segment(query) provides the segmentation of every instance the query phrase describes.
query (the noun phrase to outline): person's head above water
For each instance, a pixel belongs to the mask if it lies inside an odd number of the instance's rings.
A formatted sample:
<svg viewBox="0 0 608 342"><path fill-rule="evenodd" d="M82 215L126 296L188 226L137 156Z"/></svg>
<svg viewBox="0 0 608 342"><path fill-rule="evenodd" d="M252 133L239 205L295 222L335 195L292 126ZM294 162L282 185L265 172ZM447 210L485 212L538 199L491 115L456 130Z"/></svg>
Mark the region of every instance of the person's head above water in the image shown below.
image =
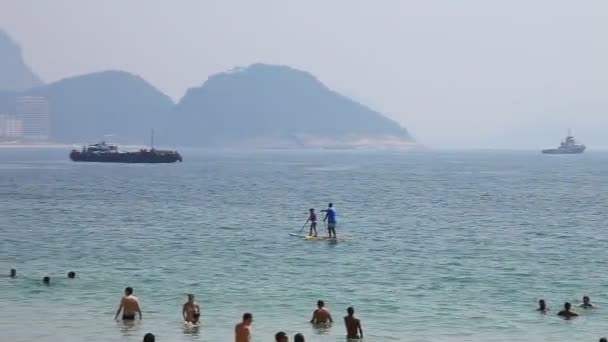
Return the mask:
<svg viewBox="0 0 608 342"><path fill-rule="evenodd" d="M11 278L15 278L17 273L16 268L15 270L14 268L10 270L10 276Z"/></svg>
<svg viewBox="0 0 608 342"><path fill-rule="evenodd" d="M151 333L147 333L144 337L143 342L155 342L155 335L154 335Z"/></svg>
<svg viewBox="0 0 608 342"><path fill-rule="evenodd" d="M538 303L539 303L539 309L542 310L546 309L546 303L544 299L540 299Z"/></svg>
<svg viewBox="0 0 608 342"><path fill-rule="evenodd" d="M275 334L275 341L278 342L287 342L288 340L287 334L285 332L281 331Z"/></svg>
<svg viewBox="0 0 608 342"><path fill-rule="evenodd" d="M333 206L333 203L329 203L328 206L330 208L334 207Z"/></svg>
<svg viewBox="0 0 608 342"><path fill-rule="evenodd" d="M603 337L599 339L599 342L608 342L608 339L605 337Z"/></svg>
<svg viewBox="0 0 608 342"><path fill-rule="evenodd" d="M124 291L125 293L125 295L129 296L133 294L133 288L129 287L126 287Z"/></svg>
<svg viewBox="0 0 608 342"><path fill-rule="evenodd" d="M591 299L587 296L584 296L583 299L583 303L585 304L589 304L590 300Z"/></svg>
<svg viewBox="0 0 608 342"><path fill-rule="evenodd" d="M355 312L354 307L348 307L347 310L348 315L352 316L352 314L353 316Z"/></svg>
<svg viewBox="0 0 608 342"><path fill-rule="evenodd" d="M250 313L244 313L242 318L243 320L243 322L251 323L253 320L252 314Z"/></svg>
<svg viewBox="0 0 608 342"><path fill-rule="evenodd" d="M571 303L567 302L565 302L564 306L565 310L570 310L571 308Z"/></svg>
<svg viewBox="0 0 608 342"><path fill-rule="evenodd" d="M68 273L67 277L71 279L75 278L76 275L75 272L71 271L69 272Z"/></svg>
<svg viewBox="0 0 608 342"><path fill-rule="evenodd" d="M314 210L314 208L310 208L309 211L310 213L314 213L315 208Z"/></svg>
<svg viewBox="0 0 608 342"><path fill-rule="evenodd" d="M195 298L194 294L188 294L187 297L189 302L193 302Z"/></svg>
<svg viewBox="0 0 608 342"><path fill-rule="evenodd" d="M324 301L322 300L318 300L317 302L317 306L320 308L324 307L325 305Z"/></svg>
<svg viewBox="0 0 608 342"><path fill-rule="evenodd" d="M304 337L301 333L296 333L298 334L294 335L294 342L305 342L305 338Z"/></svg>
<svg viewBox="0 0 608 342"><path fill-rule="evenodd" d="M50 285L50 278L49 276L45 276L44 278L43 276L43 283L48 285L49 283Z"/></svg>

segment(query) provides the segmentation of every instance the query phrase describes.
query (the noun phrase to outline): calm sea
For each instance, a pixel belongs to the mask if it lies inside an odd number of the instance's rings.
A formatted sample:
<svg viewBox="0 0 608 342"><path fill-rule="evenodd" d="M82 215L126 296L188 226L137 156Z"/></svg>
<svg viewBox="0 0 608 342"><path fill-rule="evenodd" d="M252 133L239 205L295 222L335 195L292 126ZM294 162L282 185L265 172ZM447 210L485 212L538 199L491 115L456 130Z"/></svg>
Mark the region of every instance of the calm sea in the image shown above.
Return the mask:
<svg viewBox="0 0 608 342"><path fill-rule="evenodd" d="M274 332L304 333L308 341L344 341L343 319L347 306L355 306L368 341L594 341L608 333L608 154L596 153L574 156L546 156L533 152L436 152L422 153L338 152L217 152L184 150L184 164L136 165L71 163L63 150L4 150L0 150L0 272L7 274L12 266L18 270L18 279L0 278L0 342L110 341L140 341L145 333L153 332L160 341L233 341L233 326L247 310L254 314L254 341L272 341ZM308 242L288 235L301 229L309 207L324 209L331 200L339 213L338 234L346 238L338 243ZM142 302L145 320L131 326L112 320L125 286L132 286ZM204 324L198 331L184 330L179 314L187 293L194 293L201 304ZM328 330L316 331L307 323L318 299L324 299L337 322ZM589 295L598 308L582 312L582 317L565 322L554 315L566 300L578 306L583 295ZM547 299L552 312L544 317L534 311L538 298ZM40 279L49 274L53 285L42 286ZM66 272L76 271L77 279L67 280Z"/></svg>

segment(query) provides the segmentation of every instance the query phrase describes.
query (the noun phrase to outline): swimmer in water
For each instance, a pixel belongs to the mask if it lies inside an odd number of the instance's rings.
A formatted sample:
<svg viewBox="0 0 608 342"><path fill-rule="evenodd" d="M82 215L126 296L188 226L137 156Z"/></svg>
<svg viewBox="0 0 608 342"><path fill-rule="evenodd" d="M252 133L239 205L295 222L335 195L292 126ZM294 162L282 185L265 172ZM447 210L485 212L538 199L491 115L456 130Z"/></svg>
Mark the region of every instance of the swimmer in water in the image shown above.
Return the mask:
<svg viewBox="0 0 608 342"><path fill-rule="evenodd" d="M347 316L344 317L345 324L347 332L347 339L363 339L363 333L360 320L354 317L355 310L352 306L347 309Z"/></svg>
<svg viewBox="0 0 608 342"><path fill-rule="evenodd" d="M183 306L182 314L184 321L194 324L198 324L200 319L200 307L198 303L194 301L195 297L193 294L188 294L188 298L187 302Z"/></svg>
<svg viewBox="0 0 608 342"><path fill-rule="evenodd" d="M50 278L49 276L45 276L44 278L43 276L43 284L48 285L50 285Z"/></svg>
<svg viewBox="0 0 608 342"><path fill-rule="evenodd" d="M540 299L539 302L539 309L538 307L537 311L544 314L545 313L549 310L548 309L547 307L544 299Z"/></svg>
<svg viewBox="0 0 608 342"><path fill-rule="evenodd" d="M281 331L275 334L275 341L278 342L288 342L288 337L286 333L282 331Z"/></svg>
<svg viewBox="0 0 608 342"><path fill-rule="evenodd" d="M583 299L583 304L580 305L581 308L585 308L586 309L595 307L590 303L590 298L588 296L584 296Z"/></svg>
<svg viewBox="0 0 608 342"><path fill-rule="evenodd" d="M135 320L136 313L138 313L141 320L142 318L142 314L139 301L137 297L133 295L133 289L130 287L126 287L124 293L125 291L125 296L122 298L114 319L117 319L122 310L122 320Z"/></svg>
<svg viewBox="0 0 608 342"><path fill-rule="evenodd" d="M235 342L250 342L251 338L251 325L253 321L252 313L244 313L243 316L242 322L236 324L235 329Z"/></svg>
<svg viewBox="0 0 608 342"><path fill-rule="evenodd" d="M600 338L599 342L608 342L608 339L605 337L601 337L603 338Z"/></svg>
<svg viewBox="0 0 608 342"><path fill-rule="evenodd" d="M74 279L76 275L75 273L76 272L70 271L67 276L68 276L69 279Z"/></svg>
<svg viewBox="0 0 608 342"><path fill-rule="evenodd" d="M151 333L147 333L144 337L143 342L155 342L155 335L154 335Z"/></svg>
<svg viewBox="0 0 608 342"><path fill-rule="evenodd" d="M320 300L317 303L317 308L313 313L312 319L311 319L310 323L315 324L322 324L331 323L334 321L333 320L330 313L325 307L324 301Z"/></svg>
<svg viewBox="0 0 608 342"><path fill-rule="evenodd" d="M12 278L16 278L17 274L16 268L15 270L14 268L10 270L10 277Z"/></svg>
<svg viewBox="0 0 608 342"><path fill-rule="evenodd" d="M304 337L301 333L296 333L298 334L294 335L294 342L305 342L305 338Z"/></svg>
<svg viewBox="0 0 608 342"><path fill-rule="evenodd" d="M571 310L571 304L568 302L567 301L564 305L564 310L561 310L557 315L565 318L576 317L579 315Z"/></svg>
<svg viewBox="0 0 608 342"><path fill-rule="evenodd" d="M310 227L309 236L312 236L317 237L318 235L316 228L317 222L317 217L314 211L316 210L314 208L310 208L312 209L309 209L309 216L306 222L306 223L311 222ZM313 236L313 232L314 230L314 234Z"/></svg>

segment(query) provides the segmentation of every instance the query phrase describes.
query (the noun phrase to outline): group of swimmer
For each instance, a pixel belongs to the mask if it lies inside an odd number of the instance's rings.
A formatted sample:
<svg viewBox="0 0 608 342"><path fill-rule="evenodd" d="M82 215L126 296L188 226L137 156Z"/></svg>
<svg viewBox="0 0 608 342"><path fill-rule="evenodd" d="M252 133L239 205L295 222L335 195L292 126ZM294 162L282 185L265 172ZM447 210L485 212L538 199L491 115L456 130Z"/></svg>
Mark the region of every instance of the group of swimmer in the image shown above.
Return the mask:
<svg viewBox="0 0 608 342"><path fill-rule="evenodd" d="M327 229L329 238L337 238L336 233L337 217L337 213L334 207L333 208L333 203L329 203L327 209L320 211L325 213L325 217L323 219L323 223L327 222ZM317 217L315 213L315 208L309 209L309 214L308 218L305 223L305 225L310 222L309 236L317 237L318 233L316 228L317 226Z"/></svg>
<svg viewBox="0 0 608 342"><path fill-rule="evenodd" d="M124 295L121 300L115 315L114 319L118 319L122 311L122 320L127 321L135 320L137 315L141 319L143 318L139 300L133 293L131 286L124 289ZM182 317L185 323L199 326L201 316L200 305L196 302L194 294L188 294L188 298L182 307ZM347 314L344 318L347 339L359 339L363 338L363 332L360 320L355 317L355 309L352 307L347 307ZM236 324L234 329L235 335L235 342L249 342L251 339L251 328L253 321L253 315L250 313L244 313L242 317L242 321ZM320 300L317 303L317 308L313 312L310 323L318 327L328 327L333 323L333 319L329 311L325 306L324 301ZM288 342L288 338L287 334L281 331L274 335L276 342ZM304 342L304 337L301 333L294 336L294 341L299 342Z"/></svg>
<svg viewBox="0 0 608 342"><path fill-rule="evenodd" d="M576 312L572 311L572 306L570 302L565 302L564 309L558 312L557 315L566 318L570 318L580 316ZM545 315L549 310L544 299L539 299L539 307L537 311ZM590 303L590 298L587 296L583 296L583 303L578 307L585 309L590 309L595 307Z"/></svg>
<svg viewBox="0 0 608 342"><path fill-rule="evenodd" d="M141 319L143 317L139 300L133 293L133 288L127 286L124 291L124 295L121 299L120 303L114 318L116 321L122 311L122 321L130 321L135 320L137 315ZM200 305L195 300L195 296L192 294L188 294L186 303L183 304L182 309L182 316L184 323L188 323L194 325L198 325L200 321Z"/></svg>
<svg viewBox="0 0 608 342"><path fill-rule="evenodd" d="M48 276L44 276L42 280L42 283L45 285L50 285L51 282L51 278ZM10 270L9 277L12 278L16 278L17 276L17 270L13 268ZM67 273L67 278L72 279L73 279L76 277L76 273L72 271L71 271Z"/></svg>
<svg viewBox="0 0 608 342"><path fill-rule="evenodd" d="M344 318L344 322L346 330L346 338L350 340L363 338L363 332L361 322L358 318L355 317L355 309L352 307L347 307L347 314ZM251 326L253 322L253 315L250 313L244 313L242 319L242 321L235 325L235 342L249 342L251 339ZM330 327L333 322L333 319L329 311L325 306L324 301L320 300L317 303L317 309L314 310L310 323L317 327ZM280 331L275 334L275 342L289 342L289 337L285 332ZM294 335L294 342L305 342L304 336L300 333Z"/></svg>

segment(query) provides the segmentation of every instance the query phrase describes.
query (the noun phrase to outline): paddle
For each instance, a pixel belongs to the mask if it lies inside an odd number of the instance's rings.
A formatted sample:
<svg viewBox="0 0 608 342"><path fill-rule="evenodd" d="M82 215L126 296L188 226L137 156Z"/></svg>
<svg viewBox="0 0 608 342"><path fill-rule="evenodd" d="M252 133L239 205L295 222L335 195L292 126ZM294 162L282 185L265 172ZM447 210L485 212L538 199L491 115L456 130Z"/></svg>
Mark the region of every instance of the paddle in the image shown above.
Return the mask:
<svg viewBox="0 0 608 342"><path fill-rule="evenodd" d="M301 229L298 233L299 234L301 234L304 229L306 226L308 222L308 219L304 224Z"/></svg>

